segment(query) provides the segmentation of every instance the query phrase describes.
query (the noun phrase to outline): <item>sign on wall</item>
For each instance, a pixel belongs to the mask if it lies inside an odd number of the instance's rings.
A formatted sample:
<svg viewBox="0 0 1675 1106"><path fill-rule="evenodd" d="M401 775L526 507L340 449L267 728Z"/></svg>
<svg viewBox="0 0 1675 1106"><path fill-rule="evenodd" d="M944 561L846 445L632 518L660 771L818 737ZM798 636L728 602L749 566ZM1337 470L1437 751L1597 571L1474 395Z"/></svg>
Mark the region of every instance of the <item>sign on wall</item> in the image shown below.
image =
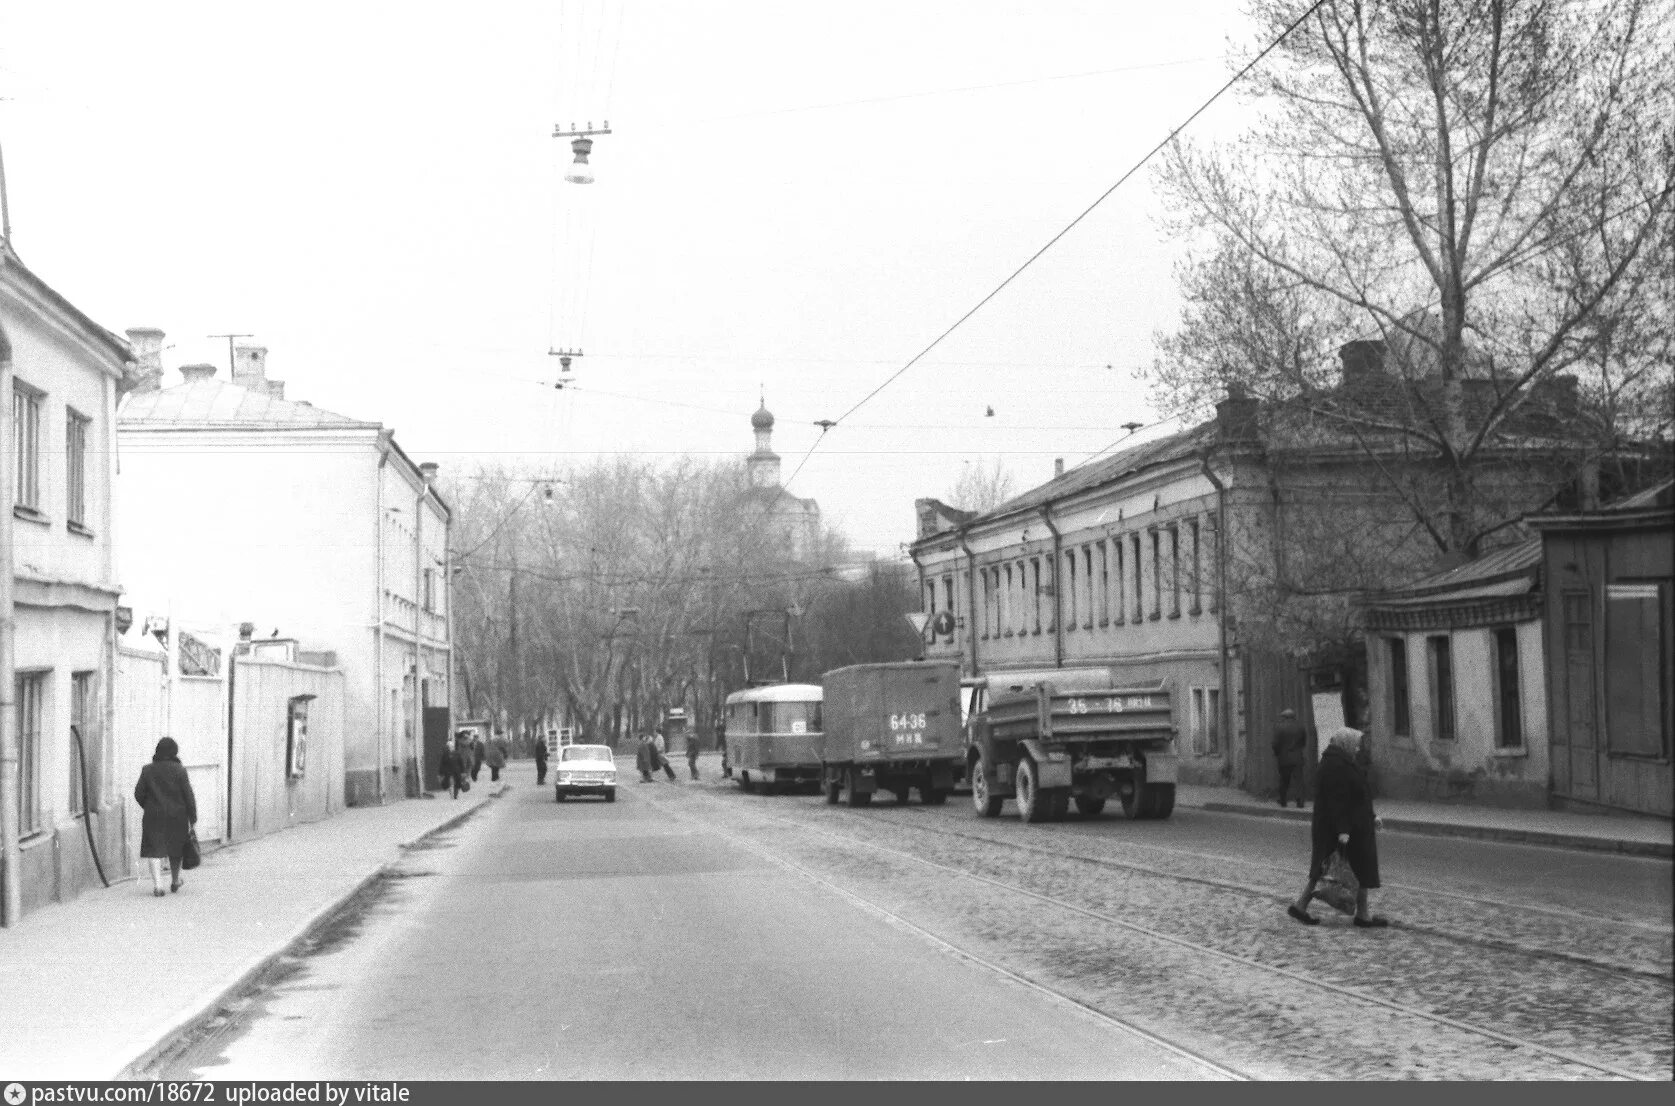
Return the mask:
<svg viewBox="0 0 1675 1106"><path fill-rule="evenodd" d="M307 758L308 703L317 696L310 694L291 697L288 702L286 761L287 778L299 778L305 774Z"/></svg>

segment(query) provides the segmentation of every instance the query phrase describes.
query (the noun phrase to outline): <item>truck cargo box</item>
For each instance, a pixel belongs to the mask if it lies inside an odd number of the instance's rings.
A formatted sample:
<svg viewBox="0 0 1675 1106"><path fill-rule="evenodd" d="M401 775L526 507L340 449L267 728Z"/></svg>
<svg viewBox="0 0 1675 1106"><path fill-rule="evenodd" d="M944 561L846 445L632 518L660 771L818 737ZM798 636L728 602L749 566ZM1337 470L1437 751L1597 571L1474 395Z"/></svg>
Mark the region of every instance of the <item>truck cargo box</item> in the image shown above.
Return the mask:
<svg viewBox="0 0 1675 1106"><path fill-rule="evenodd" d="M825 740L824 759L828 764L913 762L939 760L961 761L965 752L959 703L959 666L949 663L901 662L851 666L831 671L823 676Z"/></svg>

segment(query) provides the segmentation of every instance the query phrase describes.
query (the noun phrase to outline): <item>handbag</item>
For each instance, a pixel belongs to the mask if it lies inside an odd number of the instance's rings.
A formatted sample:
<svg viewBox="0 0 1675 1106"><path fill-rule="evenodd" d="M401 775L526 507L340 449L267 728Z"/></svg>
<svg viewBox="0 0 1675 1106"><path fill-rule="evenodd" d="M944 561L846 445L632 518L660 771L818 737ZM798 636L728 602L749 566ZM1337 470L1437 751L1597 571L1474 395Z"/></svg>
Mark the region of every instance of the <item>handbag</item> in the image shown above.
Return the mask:
<svg viewBox="0 0 1675 1106"><path fill-rule="evenodd" d="M183 846L182 861L181 866L183 870L191 870L197 868L201 862L201 855L194 827L190 829Z"/></svg>
<svg viewBox="0 0 1675 1106"><path fill-rule="evenodd" d="M471 781L467 778L462 776L459 781L459 790L462 792L469 792L471 785Z"/></svg>
<svg viewBox="0 0 1675 1106"><path fill-rule="evenodd" d="M1319 899L1340 913L1351 915L1355 913L1359 884L1351 867L1341 851L1334 851L1327 860L1313 897Z"/></svg>

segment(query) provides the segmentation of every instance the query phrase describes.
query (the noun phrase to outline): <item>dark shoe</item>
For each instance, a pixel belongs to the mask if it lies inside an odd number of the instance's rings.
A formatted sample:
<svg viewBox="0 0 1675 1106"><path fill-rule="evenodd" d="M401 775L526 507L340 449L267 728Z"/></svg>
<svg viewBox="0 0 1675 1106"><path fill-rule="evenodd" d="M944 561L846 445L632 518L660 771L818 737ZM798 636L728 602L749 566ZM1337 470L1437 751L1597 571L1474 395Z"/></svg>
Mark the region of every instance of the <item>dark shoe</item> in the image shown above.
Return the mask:
<svg viewBox="0 0 1675 1106"><path fill-rule="evenodd" d="M1304 910L1300 910L1294 903L1288 907L1287 913L1293 918L1304 925L1311 926L1320 924L1319 919L1312 916Z"/></svg>
<svg viewBox="0 0 1675 1106"><path fill-rule="evenodd" d="M170 889L171 893L177 892L183 885L183 880L172 882Z"/></svg>
<svg viewBox="0 0 1675 1106"><path fill-rule="evenodd" d="M1388 920L1379 916L1372 916L1364 918L1358 916L1353 919L1353 923L1356 927L1365 928L1382 928L1390 926Z"/></svg>
<svg viewBox="0 0 1675 1106"><path fill-rule="evenodd" d="M160 888L154 888L154 897L163 897L165 894L164 890Z"/></svg>

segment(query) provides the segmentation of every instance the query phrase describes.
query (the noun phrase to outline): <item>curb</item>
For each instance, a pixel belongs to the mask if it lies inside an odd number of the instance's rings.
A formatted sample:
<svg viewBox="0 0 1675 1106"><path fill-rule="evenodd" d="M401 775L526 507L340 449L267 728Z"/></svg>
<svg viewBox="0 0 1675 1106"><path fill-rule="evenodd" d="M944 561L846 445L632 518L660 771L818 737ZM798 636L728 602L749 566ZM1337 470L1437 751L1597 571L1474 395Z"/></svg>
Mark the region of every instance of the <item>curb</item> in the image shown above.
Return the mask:
<svg viewBox="0 0 1675 1106"><path fill-rule="evenodd" d="M1475 826L1457 823L1442 823L1383 817L1384 830L1431 836L1464 838L1668 859L1675 857L1675 844L1488 826ZM1278 808L1270 810L1255 806L1209 800L1196 807L1206 811L1294 821L1311 821L1310 812Z"/></svg>
<svg viewBox="0 0 1675 1106"><path fill-rule="evenodd" d="M272 951L259 956L234 976L231 982L215 986L205 998L191 1002L154 1041L135 1052L132 1045L124 1049L131 1057L105 1079L116 1081L136 1081L146 1067L154 1062L182 1037L192 1032L216 1015L219 1009L271 968L275 963L305 943L345 907L393 867L395 861L376 866L342 894L333 898L313 913ZM474 815L483 807L510 789L504 782L498 790L485 794L468 808L397 846L403 853L430 837L453 829Z"/></svg>

